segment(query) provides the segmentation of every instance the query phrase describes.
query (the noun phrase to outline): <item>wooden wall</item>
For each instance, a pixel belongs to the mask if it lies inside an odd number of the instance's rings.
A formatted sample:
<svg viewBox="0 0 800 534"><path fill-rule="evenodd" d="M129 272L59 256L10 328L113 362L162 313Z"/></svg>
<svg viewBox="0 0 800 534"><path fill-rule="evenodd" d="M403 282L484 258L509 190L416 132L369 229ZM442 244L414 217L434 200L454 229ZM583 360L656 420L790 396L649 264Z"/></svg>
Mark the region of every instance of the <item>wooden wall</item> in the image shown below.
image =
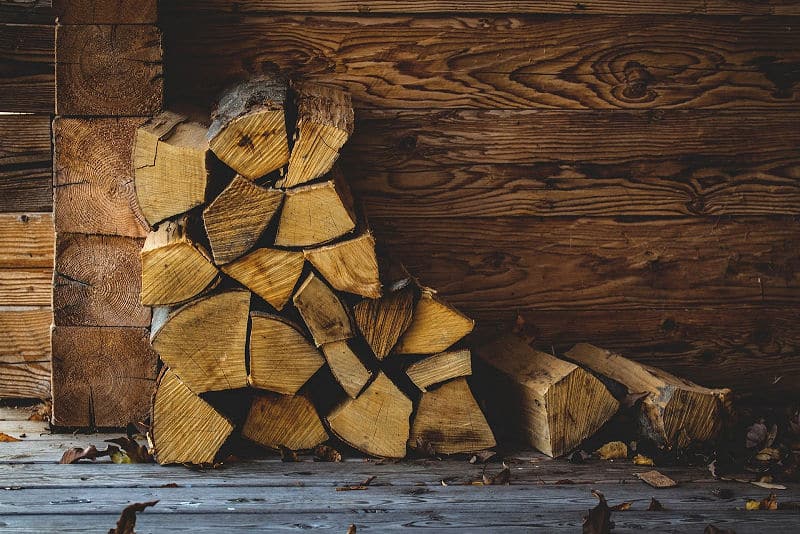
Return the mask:
<svg viewBox="0 0 800 534"><path fill-rule="evenodd" d="M591 341L704 382L762 396L797 392L800 375L800 32L800 2L711 0L479 1L174 0L160 4L160 26L164 34L166 107L207 109L222 86L247 76L277 69L338 83L352 92L357 110L356 132L342 159L381 242L390 246L424 282L435 287L489 330L522 314L544 349L560 350L578 341Z"/></svg>

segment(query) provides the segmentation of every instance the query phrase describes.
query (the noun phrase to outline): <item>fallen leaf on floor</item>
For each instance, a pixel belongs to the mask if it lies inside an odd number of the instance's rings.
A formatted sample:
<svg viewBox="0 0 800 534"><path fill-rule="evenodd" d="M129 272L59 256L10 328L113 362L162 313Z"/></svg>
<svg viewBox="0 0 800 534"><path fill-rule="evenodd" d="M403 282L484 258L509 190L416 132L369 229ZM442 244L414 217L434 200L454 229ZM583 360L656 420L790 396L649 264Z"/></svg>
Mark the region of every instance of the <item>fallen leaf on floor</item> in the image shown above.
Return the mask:
<svg viewBox="0 0 800 534"><path fill-rule="evenodd" d="M603 460L620 459L628 457L628 448L626 444L620 441L614 441L607 443L595 451L599 458Z"/></svg>
<svg viewBox="0 0 800 534"><path fill-rule="evenodd" d="M597 505L589 511L588 515L584 517L582 528L583 534L610 534L612 526L611 519L611 511L607 504L606 500L603 494L593 489L592 494L600 501Z"/></svg>
<svg viewBox="0 0 800 534"><path fill-rule="evenodd" d="M745 509L749 511L760 510L778 510L778 503L777 498L775 494L770 494L768 497L762 500L747 500L745 504Z"/></svg>
<svg viewBox="0 0 800 534"><path fill-rule="evenodd" d="M72 464L84 459L93 461L99 458L108 456L120 450L116 446L110 445L105 450L98 450L93 444L85 448L76 447L68 450L63 454L59 462L61 464Z"/></svg>
<svg viewBox="0 0 800 534"><path fill-rule="evenodd" d="M484 451L479 451L473 454L469 461L470 464L481 463L486 463L490 459L496 455L496 452L488 450L482 450Z"/></svg>
<svg viewBox="0 0 800 534"><path fill-rule="evenodd" d="M636 465L645 466L655 466L654 461L650 458L641 454L637 454L633 459L633 463Z"/></svg>
<svg viewBox="0 0 800 534"><path fill-rule="evenodd" d="M136 534L134 529L136 522L136 513L143 511L148 507L153 506L159 502L158 500L141 503L135 503L128 506L123 510L115 528L110 529L108 534Z"/></svg>
<svg viewBox="0 0 800 534"><path fill-rule="evenodd" d="M735 530L727 529L721 529L709 523L704 530L703 534L736 534Z"/></svg>
<svg viewBox="0 0 800 534"><path fill-rule="evenodd" d="M177 483L171 482L173 483L165 483L158 487L162 488L178 488L180 487Z"/></svg>
<svg viewBox="0 0 800 534"><path fill-rule="evenodd" d="M0 432L0 442L17 442L22 441L21 439L14 437L4 433Z"/></svg>
<svg viewBox="0 0 800 534"><path fill-rule="evenodd" d="M370 484L375 480L376 476L372 475L363 481L359 484L339 487L336 488L336 491L352 491L367 490Z"/></svg>
<svg viewBox="0 0 800 534"><path fill-rule="evenodd" d="M348 529L347 534L355 534L357 533L357 529L356 525L352 524L351 524Z"/></svg>
<svg viewBox="0 0 800 534"><path fill-rule="evenodd" d="M444 487L446 487L450 485L443 479L441 481L441 485Z"/></svg>
<svg viewBox="0 0 800 534"><path fill-rule="evenodd" d="M653 497L651 497L651 501L647 509L647 511L664 511L666 510L662 504L656 499Z"/></svg>
<svg viewBox="0 0 800 534"><path fill-rule="evenodd" d="M674 480L656 470L651 470L651 471L635 474L638 478L653 487L658 488L667 488L676 486L677 484Z"/></svg>
<svg viewBox="0 0 800 534"><path fill-rule="evenodd" d="M762 462L775 461L780 460L781 456L780 452L778 449L767 447L761 450L755 455L755 459Z"/></svg>
<svg viewBox="0 0 800 534"><path fill-rule="evenodd" d="M510 485L510 469L504 462L503 469L493 476L489 476L484 473L482 477L482 485Z"/></svg>
<svg viewBox="0 0 800 534"><path fill-rule="evenodd" d="M422 457L428 457L433 458L437 456L435 449L432 443L428 441L421 437L417 437L414 443L411 448L416 454Z"/></svg>
<svg viewBox="0 0 800 534"><path fill-rule="evenodd" d="M35 406L33 412L28 419L29 421L44 422L49 422L50 418L52 405L50 401L48 401Z"/></svg>
<svg viewBox="0 0 800 534"><path fill-rule="evenodd" d="M630 509L633 503L629 502L623 502L618 504L611 507L610 508L611 511L626 511Z"/></svg>
<svg viewBox="0 0 800 534"><path fill-rule="evenodd" d="M767 489L782 490L787 490L786 486L769 482L755 481L750 481L751 484L761 488Z"/></svg>
<svg viewBox="0 0 800 534"><path fill-rule="evenodd" d="M588 459L592 456L586 452L582 450L576 450L569 458L569 463L582 464Z"/></svg>
<svg viewBox="0 0 800 534"><path fill-rule="evenodd" d="M153 463L154 460L147 447L141 445L134 439L130 436L126 436L107 440L105 442L114 444L119 446L121 450L111 454L111 458L114 463Z"/></svg>
<svg viewBox="0 0 800 534"><path fill-rule="evenodd" d="M299 462L301 461L296 451L294 451L284 446L280 446L281 461L289 463L294 462Z"/></svg>
<svg viewBox="0 0 800 534"><path fill-rule="evenodd" d="M768 431L766 426L762 420L761 420L748 427L745 442L747 448L760 448L766 443Z"/></svg>
<svg viewBox="0 0 800 534"><path fill-rule="evenodd" d="M314 456L316 461L327 462L342 462L342 456L340 452L334 448L326 445L318 445L314 450Z"/></svg>

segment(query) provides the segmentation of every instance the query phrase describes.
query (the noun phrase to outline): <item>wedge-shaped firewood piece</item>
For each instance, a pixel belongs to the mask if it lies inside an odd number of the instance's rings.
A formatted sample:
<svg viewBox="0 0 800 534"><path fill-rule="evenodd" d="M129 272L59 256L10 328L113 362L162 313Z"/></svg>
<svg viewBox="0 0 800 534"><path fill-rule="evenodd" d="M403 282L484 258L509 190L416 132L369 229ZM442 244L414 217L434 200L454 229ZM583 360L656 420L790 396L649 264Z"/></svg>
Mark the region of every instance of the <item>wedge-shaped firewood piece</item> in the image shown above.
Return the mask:
<svg viewBox="0 0 800 534"><path fill-rule="evenodd" d="M304 261L302 252L288 251L269 248L258 248L230 263L220 266L223 271L269 303L278 310L282 310L290 298L302 272Z"/></svg>
<svg viewBox="0 0 800 534"><path fill-rule="evenodd" d="M251 249L267 227L280 206L283 196L281 191L261 187L237 175L232 181L203 212L203 219L215 262L220 265L234 260Z"/></svg>
<svg viewBox="0 0 800 534"><path fill-rule="evenodd" d="M381 284L379 276L379 267L375 250L375 240L370 232L366 232L356 238L317 248L304 250L305 256L309 261L336 290L348 292L375 299L381 297Z"/></svg>
<svg viewBox="0 0 800 534"><path fill-rule="evenodd" d="M423 288L421 296L414 309L412 322L401 338L394 352L400 354L432 354L445 350L471 332L474 326L474 321L462 314L457 310L436 296L436 292L428 288Z"/></svg>
<svg viewBox="0 0 800 534"><path fill-rule="evenodd" d="M467 349L440 353L426 358L409 366L406 373L415 385L423 392L427 391L427 387L456 377L468 376L472 374L471 359L471 352Z"/></svg>
<svg viewBox="0 0 800 534"><path fill-rule="evenodd" d="M423 394L419 402L411 430L409 444L412 449L421 445L432 447L436 454L450 454L474 452L494 447L496 443L493 433L471 391L465 378L459 378Z"/></svg>
<svg viewBox="0 0 800 534"><path fill-rule="evenodd" d="M325 362L319 351L301 332L299 328L281 317L260 312L251 312L250 352L250 373L248 379L249 384L254 387L288 395L294 395Z"/></svg>
<svg viewBox="0 0 800 534"><path fill-rule="evenodd" d="M206 138L206 128L200 124L188 121L185 117L171 112L163 112L146 123L137 130L134 143L133 162L136 193L143 214L150 225L187 211L203 203L209 178L208 145Z"/></svg>
<svg viewBox="0 0 800 534"><path fill-rule="evenodd" d="M503 381L503 392L513 397L513 405L505 409L506 413L520 415L519 429L533 447L550 456L557 457L568 453L585 439L595 433L618 409L618 403L602 382L578 366L545 353L532 349L523 337L513 334L508 334L475 349L475 354L501 374Z"/></svg>
<svg viewBox="0 0 800 534"><path fill-rule="evenodd" d="M142 269L142 281L141 302L146 305L157 306L175 305L192 298L211 286L218 280L218 269L212 264L210 255L204 247L191 239L188 232L188 218L184 216L174 221L166 221L148 235L141 251Z"/></svg>
<svg viewBox="0 0 800 534"><path fill-rule="evenodd" d="M360 451L373 456L392 458L403 458L406 453L406 443L409 437L409 420L412 410L412 403L383 372L380 372L369 386L355 399L347 399L332 411L326 418L332 431L341 439Z"/></svg>
<svg viewBox="0 0 800 534"><path fill-rule="evenodd" d="M354 116L350 95L341 89L306 82L296 87L298 115L296 138L289 161L287 175L282 184L283 187L292 187L319 178L329 171L339 156L339 151L353 132Z"/></svg>
<svg viewBox="0 0 800 534"><path fill-rule="evenodd" d="M349 315L341 301L328 285L311 272L298 289L293 298L293 303L298 310L318 347L331 342L352 338L353 334Z"/></svg>
<svg viewBox="0 0 800 534"><path fill-rule="evenodd" d="M414 290L410 285L402 289L388 293L377 299L364 299L355 305L353 309L355 322L376 357L381 360L386 357L409 326L412 320L412 312L414 305Z"/></svg>
<svg viewBox="0 0 800 534"><path fill-rule="evenodd" d="M311 449L328 439L328 435L313 404L305 396L281 395L259 395L254 398L242 430L243 437L269 448L276 449L284 447L293 451Z"/></svg>
<svg viewBox="0 0 800 534"><path fill-rule="evenodd" d="M219 450L234 429L233 424L210 405L194 393L168 368L162 372L153 400L151 433L155 458L161 464L183 463L198 464L209 464L213 462Z"/></svg>
<svg viewBox="0 0 800 534"><path fill-rule="evenodd" d="M702 442L714 437L721 428L726 398L730 393L730 389L710 389L670 374L665 371L630 360L618 354L587 344L577 344L565 356L601 376L623 385L629 394L647 393L642 400L642 421L645 434L662 446L682 448L695 441Z"/></svg>
<svg viewBox="0 0 800 534"><path fill-rule="evenodd" d="M298 187L287 191L278 226L275 244L288 247L309 247L329 242L346 234L355 228L356 218L347 194L342 192L342 188L333 180L321 183Z"/></svg>
<svg viewBox="0 0 800 534"><path fill-rule="evenodd" d="M247 374L245 364L245 355L250 297L249 291L234 290L201 297L168 314L155 313L152 328L152 338L153 346L165 364L195 393L241 388L247 386Z"/></svg>
<svg viewBox="0 0 800 534"><path fill-rule="evenodd" d="M219 159L244 177L251 180L259 178L287 164L289 160L288 140L285 125L284 110L287 94L287 81L279 77L258 77L234 87L221 96L218 105L212 116L212 124L208 131L208 138L211 149Z"/></svg>
<svg viewBox="0 0 800 534"><path fill-rule="evenodd" d="M342 340L325 344L321 347L327 362L335 378L345 391L349 397L356 398L372 376L371 372L367 369L359 358L350 347L347 341Z"/></svg>

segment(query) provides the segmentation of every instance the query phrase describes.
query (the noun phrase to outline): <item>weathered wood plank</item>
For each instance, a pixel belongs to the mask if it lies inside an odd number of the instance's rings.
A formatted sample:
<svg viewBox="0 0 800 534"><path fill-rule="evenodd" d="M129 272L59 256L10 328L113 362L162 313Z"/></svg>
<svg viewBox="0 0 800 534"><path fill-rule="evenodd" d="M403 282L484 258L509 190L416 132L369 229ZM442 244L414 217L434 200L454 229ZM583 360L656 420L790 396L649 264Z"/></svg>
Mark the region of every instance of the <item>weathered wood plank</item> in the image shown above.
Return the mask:
<svg viewBox="0 0 800 534"><path fill-rule="evenodd" d="M0 306L50 306L52 295L52 279L53 273L52 269L38 268L17 268L13 269L0 269Z"/></svg>
<svg viewBox="0 0 800 534"><path fill-rule="evenodd" d="M0 268L13 268L22 267L26 268L37 267L53 268L54 240L53 216L48 213L2 213L0 217Z"/></svg>
<svg viewBox="0 0 800 534"><path fill-rule="evenodd" d="M47 24L55 22L55 13L52 8L52 0L0 0L0 21L7 23Z"/></svg>
<svg viewBox="0 0 800 534"><path fill-rule="evenodd" d="M516 109L541 108L573 109L662 108L773 108L796 109L800 91L800 49L797 45L799 28L793 19L763 17L744 20L728 17L521 17L517 18L435 17L364 17L281 15L196 18L189 24L184 16L164 19L170 106L191 102L207 106L225 85L274 68L341 85L351 92L356 107L433 110L443 108Z"/></svg>
<svg viewBox="0 0 800 534"><path fill-rule="evenodd" d="M54 43L55 29L53 25L32 25L0 24L0 59L3 63L3 68L0 72L0 111L19 112L33 112L52 113L54 109L55 95L55 47Z"/></svg>
<svg viewBox="0 0 800 534"><path fill-rule="evenodd" d="M55 151L55 224L57 232L64 232L146 237L148 226L139 208L134 187L131 156L135 131L147 119L139 118L59 118L54 121Z"/></svg>
<svg viewBox="0 0 800 534"><path fill-rule="evenodd" d="M58 14L60 24L154 24L157 20L157 0L54 0L55 10Z"/></svg>
<svg viewBox="0 0 800 534"><path fill-rule="evenodd" d="M157 27L152 25L64 25L57 28L57 84L56 109L58 115L89 115L142 116L153 115L160 110L162 102L162 85L161 36Z"/></svg>
<svg viewBox="0 0 800 534"><path fill-rule="evenodd" d="M56 326L114 326L147 327L150 322L150 309L140 304L141 278L141 263L139 255L144 240L117 236L101 236L57 233L53 304Z"/></svg>
<svg viewBox="0 0 800 534"><path fill-rule="evenodd" d="M52 312L47 309L21 311L0 311L0 336L4 340L0 344L0 398L50 398L50 326L52 322Z"/></svg>
<svg viewBox="0 0 800 534"><path fill-rule="evenodd" d="M0 212L37 211L50 211L52 207L52 162L49 117L28 115L0 115Z"/></svg>

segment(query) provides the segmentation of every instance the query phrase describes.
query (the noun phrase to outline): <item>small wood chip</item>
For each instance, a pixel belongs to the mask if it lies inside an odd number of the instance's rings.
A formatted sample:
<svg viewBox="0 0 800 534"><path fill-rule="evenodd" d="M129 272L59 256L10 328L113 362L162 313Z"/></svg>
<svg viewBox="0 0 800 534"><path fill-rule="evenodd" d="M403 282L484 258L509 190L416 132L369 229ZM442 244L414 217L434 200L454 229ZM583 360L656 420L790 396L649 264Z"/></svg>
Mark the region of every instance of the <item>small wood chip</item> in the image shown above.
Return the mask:
<svg viewBox="0 0 800 534"><path fill-rule="evenodd" d="M635 475L641 480L653 487L658 488L668 488L677 486L676 482L670 478L656 470L653 470Z"/></svg>

